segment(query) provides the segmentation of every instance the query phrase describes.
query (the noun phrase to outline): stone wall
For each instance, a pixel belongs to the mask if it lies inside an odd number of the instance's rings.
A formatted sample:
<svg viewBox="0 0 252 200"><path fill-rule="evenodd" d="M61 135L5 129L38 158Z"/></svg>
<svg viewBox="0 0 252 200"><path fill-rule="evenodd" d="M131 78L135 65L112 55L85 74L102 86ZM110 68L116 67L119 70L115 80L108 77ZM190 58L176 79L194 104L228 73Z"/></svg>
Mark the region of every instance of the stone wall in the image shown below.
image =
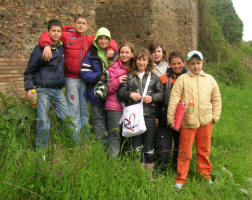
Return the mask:
<svg viewBox="0 0 252 200"><path fill-rule="evenodd" d="M153 23L153 0L137 0L139 1L131 0L97 0L96 11L96 20L97 28L104 26L110 30L113 38L120 43L124 41L131 41L137 45L135 46L146 45L151 37L153 28L152 29Z"/></svg>
<svg viewBox="0 0 252 200"><path fill-rule="evenodd" d="M90 27L89 32L94 34L96 29L95 18L95 0L41 0L43 1L25 0L21 1L15 0L2 0L0 4L0 45L1 49L0 54L0 58L18 58L22 59L23 58L27 59L32 51L38 40L41 33L47 29L47 21L54 18L62 21L64 25L72 25L74 15L85 13L87 17Z"/></svg>
<svg viewBox="0 0 252 200"><path fill-rule="evenodd" d="M54 18L62 21L63 25L72 25L74 17L75 15L84 13L87 17L89 25L88 33L94 34L96 30L95 17L95 0L44 0L40 1L30 0L25 0L21 1L15 0L1 0L0 5L0 91L5 91L9 88L14 88L18 91L24 91L23 74L27 64L30 55L35 46L38 42L39 37L43 31L47 31L47 21Z"/></svg>
<svg viewBox="0 0 252 200"><path fill-rule="evenodd" d="M131 41L138 47L147 45L151 40L156 39L162 41L168 53L174 50L179 50L186 54L189 50L197 48L198 38L198 0L43 0L41 1L27 0L20 1L16 0L0 0L0 90L4 90L9 85L18 80L18 85L22 85L23 72L30 54L37 42L41 33L47 29L47 21L53 18L61 20L64 25L72 25L73 19L75 15L84 13L87 17L89 27L88 34L94 34L97 28L104 26L110 29L112 36L119 44L124 41ZM8 73L8 65L11 67ZM9 77L13 77L12 81Z"/></svg>
<svg viewBox="0 0 252 200"><path fill-rule="evenodd" d="M131 0L97 0L96 4L96 21L97 27L105 26L110 29L113 38L114 38L120 43L126 40L132 41L138 46L146 46L151 40L156 39L162 41L168 53L174 50L178 50L186 54L189 50L197 48L198 36L198 0L137 0L139 1Z"/></svg>

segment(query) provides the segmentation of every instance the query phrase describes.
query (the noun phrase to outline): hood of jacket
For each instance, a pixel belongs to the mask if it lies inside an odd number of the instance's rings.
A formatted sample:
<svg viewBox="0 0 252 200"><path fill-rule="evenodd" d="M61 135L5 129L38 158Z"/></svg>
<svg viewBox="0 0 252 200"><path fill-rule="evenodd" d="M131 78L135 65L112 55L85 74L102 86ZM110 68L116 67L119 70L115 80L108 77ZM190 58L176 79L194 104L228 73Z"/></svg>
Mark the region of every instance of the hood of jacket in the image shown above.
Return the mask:
<svg viewBox="0 0 252 200"><path fill-rule="evenodd" d="M98 37L101 36L107 36L109 38L109 42L111 40L111 36L110 32L107 28L103 27L101 27L96 33L96 35L93 43L96 48L98 49L99 48L97 42Z"/></svg>
<svg viewBox="0 0 252 200"><path fill-rule="evenodd" d="M99 36L107 36L109 39L109 43L111 39L110 31L107 28L103 27L102 27L96 32L96 36L94 40L93 44L97 49L97 53L99 57L102 61L103 63L102 65L103 71L109 66L109 62L107 57L106 52L102 51L98 45L97 42L97 38L98 40Z"/></svg>

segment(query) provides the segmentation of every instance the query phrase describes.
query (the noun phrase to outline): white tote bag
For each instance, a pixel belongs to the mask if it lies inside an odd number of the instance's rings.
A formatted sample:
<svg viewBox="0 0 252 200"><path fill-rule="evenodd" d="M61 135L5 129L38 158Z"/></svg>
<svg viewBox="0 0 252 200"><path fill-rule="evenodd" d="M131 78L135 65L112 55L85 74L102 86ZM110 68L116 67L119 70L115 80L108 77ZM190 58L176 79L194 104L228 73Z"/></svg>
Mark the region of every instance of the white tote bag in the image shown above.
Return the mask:
<svg viewBox="0 0 252 200"><path fill-rule="evenodd" d="M142 98L140 103L128 106L123 108L123 113L122 117L120 121L122 124L122 136L127 137L131 137L139 135L143 133L147 130L145 123L143 111L143 100ZM145 96L149 85L151 74L152 73L149 73L144 90L142 97Z"/></svg>

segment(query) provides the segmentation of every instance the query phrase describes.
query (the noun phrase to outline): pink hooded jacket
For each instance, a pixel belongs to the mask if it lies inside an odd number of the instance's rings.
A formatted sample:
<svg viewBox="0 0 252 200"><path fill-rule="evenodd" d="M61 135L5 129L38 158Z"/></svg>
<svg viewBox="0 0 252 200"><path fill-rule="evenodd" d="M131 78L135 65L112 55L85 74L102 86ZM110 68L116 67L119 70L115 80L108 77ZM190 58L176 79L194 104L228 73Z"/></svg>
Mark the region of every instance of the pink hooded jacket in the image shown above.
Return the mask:
<svg viewBox="0 0 252 200"><path fill-rule="evenodd" d="M128 73L128 72L123 64L119 58L113 65L106 69L109 71L109 77L110 77L109 81L109 85L108 92L105 104L105 110L123 111L123 108L117 97L117 92L120 86L120 84L119 77Z"/></svg>

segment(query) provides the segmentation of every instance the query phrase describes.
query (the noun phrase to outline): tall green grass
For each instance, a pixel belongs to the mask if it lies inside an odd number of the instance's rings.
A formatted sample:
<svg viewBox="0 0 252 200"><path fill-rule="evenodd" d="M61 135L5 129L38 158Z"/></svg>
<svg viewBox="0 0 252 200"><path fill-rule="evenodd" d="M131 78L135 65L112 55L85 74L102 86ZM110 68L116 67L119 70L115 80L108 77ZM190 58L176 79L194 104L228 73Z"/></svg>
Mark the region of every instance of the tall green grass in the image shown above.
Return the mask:
<svg viewBox="0 0 252 200"><path fill-rule="evenodd" d="M70 142L67 130L63 129L59 130L60 125L51 113L52 122L51 135L51 144L48 150L35 152L33 146L36 118L35 112L25 99L7 97L1 93L2 105L0 113L0 199L100 199L113 200L118 199L127 200L148 199L152 200L159 199L215 199L252 199L252 192L252 145L252 121L252 84L245 89L236 89L220 84L223 102L223 110L220 122L214 126L212 136L212 150L210 159L214 167L212 177L214 182L211 186L197 174L195 152L194 152L188 177L188 183L180 192L174 188L176 173L170 168L165 175L156 172L154 178L150 180L148 173L139 167L139 161L125 157L118 159L109 159L101 144L95 140L93 134L88 135L82 130L83 139L85 143L75 146ZM42 160L42 155L46 155L46 160Z"/></svg>

